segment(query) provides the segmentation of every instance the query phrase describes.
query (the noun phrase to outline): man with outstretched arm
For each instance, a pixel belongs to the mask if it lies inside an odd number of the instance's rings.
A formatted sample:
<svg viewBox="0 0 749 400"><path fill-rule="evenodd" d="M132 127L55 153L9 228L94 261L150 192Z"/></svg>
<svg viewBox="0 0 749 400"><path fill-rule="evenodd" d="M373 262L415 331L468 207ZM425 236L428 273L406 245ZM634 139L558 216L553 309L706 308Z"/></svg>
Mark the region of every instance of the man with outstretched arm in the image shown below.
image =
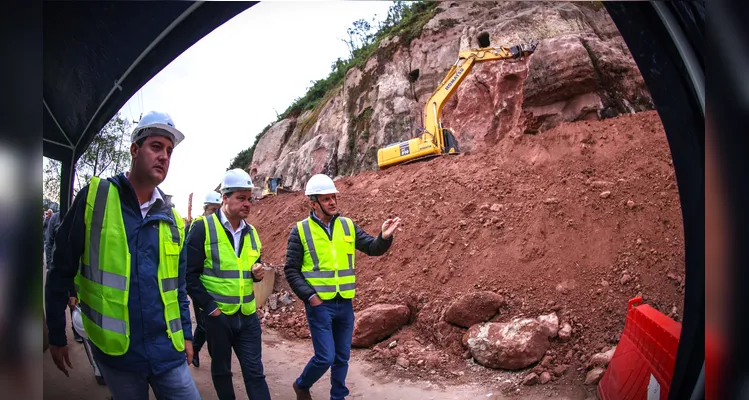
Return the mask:
<svg viewBox="0 0 749 400"><path fill-rule="evenodd" d="M285 269L285 276L290 286L297 296L305 302L305 309L315 353L292 386L298 400L311 400L309 389L331 368L331 383L330 400L344 399L350 393L345 383L348 368L354 323L354 314L352 304L356 286L355 261L355 249L371 256L379 256L385 254L391 246L393 234L400 223L400 218L387 219L383 224L381 233L375 238L363 231L348 218L339 215L337 207L337 190L332 179L320 173L311 177L306 185L305 193L309 198L311 210L309 217L299 222L293 227L288 240Z"/></svg>

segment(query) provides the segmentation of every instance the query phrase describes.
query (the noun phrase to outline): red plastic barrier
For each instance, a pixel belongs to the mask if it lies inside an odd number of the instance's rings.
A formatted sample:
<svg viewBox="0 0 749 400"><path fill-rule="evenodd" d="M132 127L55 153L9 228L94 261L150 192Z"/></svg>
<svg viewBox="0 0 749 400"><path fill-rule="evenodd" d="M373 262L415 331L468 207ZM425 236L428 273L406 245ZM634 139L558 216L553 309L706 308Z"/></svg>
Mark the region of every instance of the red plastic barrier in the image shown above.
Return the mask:
<svg viewBox="0 0 749 400"><path fill-rule="evenodd" d="M681 324L642 302L641 296L629 300L624 332L605 374L598 385L598 395L603 400L627 400L632 399L667 400L674 368L681 328Z"/></svg>

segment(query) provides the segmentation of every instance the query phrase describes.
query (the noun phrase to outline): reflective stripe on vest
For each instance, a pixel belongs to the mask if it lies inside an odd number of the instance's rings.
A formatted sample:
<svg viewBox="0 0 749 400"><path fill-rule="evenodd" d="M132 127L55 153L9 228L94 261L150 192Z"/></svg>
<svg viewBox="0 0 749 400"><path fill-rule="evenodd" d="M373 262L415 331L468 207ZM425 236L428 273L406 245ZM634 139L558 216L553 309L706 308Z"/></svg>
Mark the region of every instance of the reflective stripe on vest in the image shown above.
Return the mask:
<svg viewBox="0 0 749 400"><path fill-rule="evenodd" d="M129 347L129 319L128 302L131 261L118 190L109 181L93 177L90 182L84 219L86 227L84 251L75 281L83 317L84 328L89 338L103 353L115 356L125 354ZM159 264L158 268L159 288L164 306L164 315L167 334L178 351L184 351L184 334L182 330L180 309L177 295L179 263L179 256L184 238L184 230L175 221L182 221L176 210L172 209L175 224L159 220Z"/></svg>
<svg viewBox="0 0 749 400"><path fill-rule="evenodd" d="M216 303L221 312L230 315L240 311L247 316L256 312L255 296L253 290L252 267L260 256L261 244L256 230L250 224L249 232L245 234L239 257L224 230L217 215L213 214L204 217L206 230L205 251L206 255L203 272L200 278L206 289Z"/></svg>
<svg viewBox="0 0 749 400"><path fill-rule="evenodd" d="M297 226L303 246L305 250L302 268L302 273L306 280L315 290L322 300L328 300L333 298L338 294L345 298L353 298L355 294L356 283L354 262L355 242L353 221L344 217L338 217L333 224L332 241L328 236L324 229L308 218L302 221L298 222Z"/></svg>

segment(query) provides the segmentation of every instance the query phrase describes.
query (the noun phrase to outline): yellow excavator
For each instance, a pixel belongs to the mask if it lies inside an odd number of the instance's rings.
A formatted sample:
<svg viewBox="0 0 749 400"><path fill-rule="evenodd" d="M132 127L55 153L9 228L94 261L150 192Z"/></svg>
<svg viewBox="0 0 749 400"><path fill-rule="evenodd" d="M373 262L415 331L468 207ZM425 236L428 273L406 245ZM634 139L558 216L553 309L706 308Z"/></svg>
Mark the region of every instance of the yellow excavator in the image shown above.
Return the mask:
<svg viewBox="0 0 749 400"><path fill-rule="evenodd" d="M443 127L440 116L444 105L460 84L476 62L495 60L515 59L529 55L534 52L539 42L535 40L528 43L509 47L484 47L476 49L470 49L460 52L458 59L430 97L425 106L424 113L424 128L419 130L420 136L407 141L391 144L377 151L378 166L382 169L396 165L442 154L455 154L459 152L458 143L452 131Z"/></svg>
<svg viewBox="0 0 749 400"><path fill-rule="evenodd" d="M291 191L289 187L282 185L283 177L266 177L265 184L262 193L262 197L270 195L276 195L279 193L287 193Z"/></svg>

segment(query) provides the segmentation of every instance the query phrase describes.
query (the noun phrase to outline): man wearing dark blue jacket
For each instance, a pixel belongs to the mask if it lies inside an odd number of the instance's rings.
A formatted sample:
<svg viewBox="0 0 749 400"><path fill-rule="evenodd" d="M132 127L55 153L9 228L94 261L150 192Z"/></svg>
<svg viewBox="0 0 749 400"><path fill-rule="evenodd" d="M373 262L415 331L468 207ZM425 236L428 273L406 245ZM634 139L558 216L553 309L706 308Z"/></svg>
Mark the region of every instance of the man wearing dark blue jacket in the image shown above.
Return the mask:
<svg viewBox="0 0 749 400"><path fill-rule="evenodd" d="M168 113L152 112L143 117L133 133L131 148L132 165L129 172L105 180L94 177L77 195L56 236L53 268L49 271L46 286L46 315L49 332L50 352L58 368L68 376L67 367L72 367L69 360L65 330L65 309L68 302L68 291L75 281L80 302L83 324L95 358L115 400L145 400L149 398L149 384L158 399L201 399L188 367L192 357L192 332L185 283L185 260L180 257L185 235L182 220L157 186L166 178L173 148L185 137L176 129Z"/></svg>

